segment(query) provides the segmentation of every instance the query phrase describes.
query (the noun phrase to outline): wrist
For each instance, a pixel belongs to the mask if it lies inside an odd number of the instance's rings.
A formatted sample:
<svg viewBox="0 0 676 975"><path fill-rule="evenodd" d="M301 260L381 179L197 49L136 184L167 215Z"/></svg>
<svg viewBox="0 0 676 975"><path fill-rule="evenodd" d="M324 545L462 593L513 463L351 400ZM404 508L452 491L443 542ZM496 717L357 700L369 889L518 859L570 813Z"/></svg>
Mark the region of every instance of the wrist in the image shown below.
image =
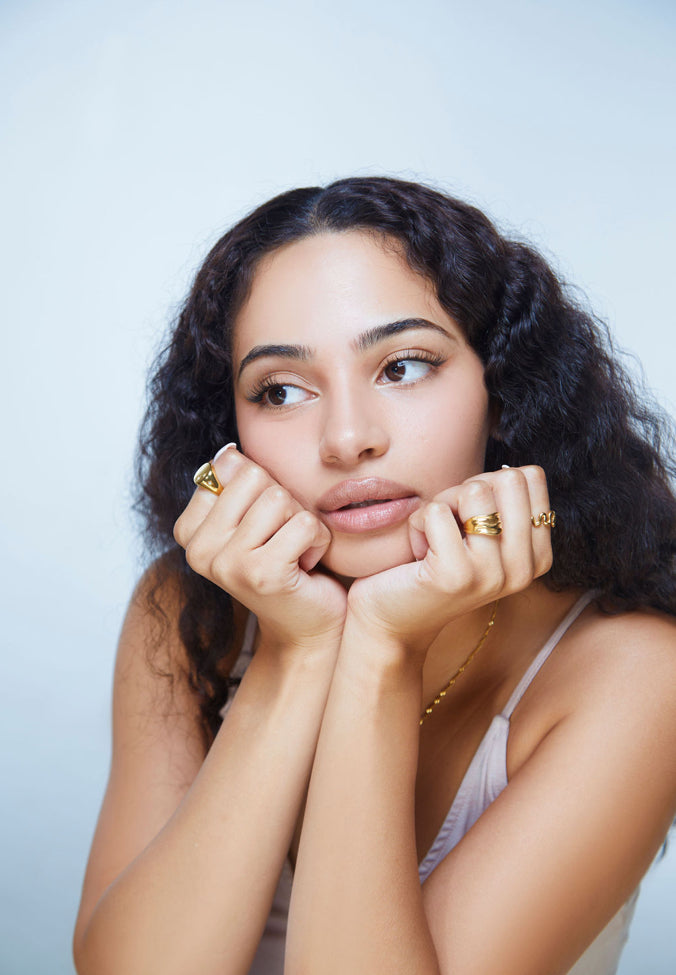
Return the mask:
<svg viewBox="0 0 676 975"><path fill-rule="evenodd" d="M436 631L431 630L427 632L420 627L407 631L378 618L367 607L363 608L348 603L348 610L343 635L343 643L365 642L376 649L377 653L383 657L383 663L395 666L403 666L409 669L417 667L422 669L428 649L436 635Z"/></svg>
<svg viewBox="0 0 676 975"><path fill-rule="evenodd" d="M326 666L334 667L339 650L343 627L309 635L289 635L271 631L261 622L259 640L255 655L261 660L265 660L270 668L293 672L299 670L321 669Z"/></svg>
<svg viewBox="0 0 676 975"><path fill-rule="evenodd" d="M348 611L340 645L339 661L341 668L348 670L355 676L381 684L410 686L421 682L427 645L422 649L413 647L406 638L377 624L372 620Z"/></svg>
<svg viewBox="0 0 676 975"><path fill-rule="evenodd" d="M247 668L235 698L242 706L246 703L248 713L254 716L255 722L261 719L257 716L261 711L267 720L289 709L295 713L315 710L315 705L322 711L335 669L338 652L337 644L330 653L325 646L320 653L305 646L271 643L261 639Z"/></svg>

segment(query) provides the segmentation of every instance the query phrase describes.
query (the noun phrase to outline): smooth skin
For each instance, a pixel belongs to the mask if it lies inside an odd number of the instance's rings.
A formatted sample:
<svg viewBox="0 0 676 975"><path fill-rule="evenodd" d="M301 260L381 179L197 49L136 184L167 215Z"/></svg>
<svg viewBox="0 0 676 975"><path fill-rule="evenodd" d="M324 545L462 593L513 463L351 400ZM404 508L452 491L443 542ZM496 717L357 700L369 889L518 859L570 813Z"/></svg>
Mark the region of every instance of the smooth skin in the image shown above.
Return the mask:
<svg viewBox="0 0 676 975"><path fill-rule="evenodd" d="M174 530L192 568L234 595L240 631L248 608L259 617L255 656L206 758L200 734L198 705L184 678L186 661L174 626L165 647L174 687L148 669L144 652L154 633L143 608L143 581L123 628L115 677L113 757L110 780L91 853L75 937L75 957L79 973L246 974L260 937L284 858L296 864L287 943L287 974L563 974L632 892L658 848L676 811L673 759L676 742L674 624L649 612L606 618L590 605L567 632L515 711L509 739L508 787L421 887L416 867L435 837L480 739L537 652L581 593L551 593L537 580L551 565L550 529L531 527L530 514L549 509L545 473L536 467L483 473L483 453L492 422L480 362L425 280L410 270L394 245L355 232L321 235L284 247L262 262L235 330L236 404L242 453L230 447L214 463L224 493L197 490ZM330 533L319 501L336 483L370 476L402 483L418 501L406 521L376 532ZM499 597L496 626L469 670L421 728L419 712L476 644ZM500 510L504 529L499 539L462 535L465 518ZM165 609L176 620L176 596L164 590Z"/></svg>

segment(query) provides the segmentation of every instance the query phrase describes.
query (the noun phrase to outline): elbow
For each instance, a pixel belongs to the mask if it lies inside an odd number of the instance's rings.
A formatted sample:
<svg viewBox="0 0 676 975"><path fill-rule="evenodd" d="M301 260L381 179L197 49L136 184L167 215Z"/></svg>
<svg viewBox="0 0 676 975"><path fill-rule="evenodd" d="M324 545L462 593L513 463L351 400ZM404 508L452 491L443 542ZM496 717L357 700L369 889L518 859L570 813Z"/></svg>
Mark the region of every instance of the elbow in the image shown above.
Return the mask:
<svg viewBox="0 0 676 975"><path fill-rule="evenodd" d="M118 967L119 960L115 957L113 952L97 943L97 938L93 937L88 925L84 926L76 925L72 943L72 954L76 975L118 975L120 971L125 971L125 975L132 975L131 970L125 966Z"/></svg>
<svg viewBox="0 0 676 975"><path fill-rule="evenodd" d="M129 939L111 934L110 930L102 930L100 925L91 923L82 929L76 928L72 943L72 957L77 975L137 975L170 975L170 971L176 970L163 959L152 957L152 961L133 937Z"/></svg>
<svg viewBox="0 0 676 975"><path fill-rule="evenodd" d="M78 975L89 975L86 965L84 946L85 925L82 918L82 906L81 906L73 934L71 947L74 966Z"/></svg>
<svg viewBox="0 0 676 975"><path fill-rule="evenodd" d="M76 927L72 942L72 956L75 969L77 975L96 975L87 965L86 954L84 949L82 933Z"/></svg>
<svg viewBox="0 0 676 975"><path fill-rule="evenodd" d="M106 969L92 957L92 951L88 949L87 928L78 924L75 929L72 942L72 954L75 970L78 975L106 975Z"/></svg>

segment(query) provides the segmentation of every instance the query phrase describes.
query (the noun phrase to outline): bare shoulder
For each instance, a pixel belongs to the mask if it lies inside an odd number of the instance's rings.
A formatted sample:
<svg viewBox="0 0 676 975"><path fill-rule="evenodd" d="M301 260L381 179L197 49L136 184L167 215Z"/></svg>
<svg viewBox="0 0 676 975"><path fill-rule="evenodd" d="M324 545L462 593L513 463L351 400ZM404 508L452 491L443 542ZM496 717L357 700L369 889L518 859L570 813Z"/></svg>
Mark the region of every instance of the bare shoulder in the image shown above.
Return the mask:
<svg viewBox="0 0 676 975"><path fill-rule="evenodd" d="M543 740L560 724L585 730L577 744L600 737L610 747L629 749L636 759L651 752L656 741L668 746L659 751L666 761L669 748L676 749L676 619L648 609L610 615L592 603L580 616L565 634L514 715L509 754L510 777L530 758Z"/></svg>
<svg viewBox="0 0 676 975"><path fill-rule="evenodd" d="M651 813L656 824L656 835L663 834L676 812L676 778L673 759L676 750L676 620L648 609L613 615L607 614L592 606L577 630L573 630L560 662L563 673L566 711L560 723L561 739L578 752L587 751L591 765L597 756L597 776L615 767L618 782L629 776L633 781L631 788L638 787L644 818L649 821Z"/></svg>
<svg viewBox="0 0 676 975"><path fill-rule="evenodd" d="M676 619L652 610L639 610L611 615L591 606L576 628L571 628L562 665L578 702L589 704L591 700L628 704L633 701L636 707L664 708L676 717Z"/></svg>
<svg viewBox="0 0 676 975"><path fill-rule="evenodd" d="M131 725L138 732L154 728L161 732L163 739L168 735L182 741L197 741L201 736L200 699L193 680L193 667L180 633L179 620L184 603L184 596L175 574L168 571L159 563L155 563L144 573L133 592L122 628L116 661L114 691L114 725ZM240 626L240 608L236 607L235 630Z"/></svg>
<svg viewBox="0 0 676 975"><path fill-rule="evenodd" d="M154 564L142 576L132 594L121 631L115 667L114 704L116 712L120 709L128 713L130 709L158 715L169 709L173 711L178 698L188 712L192 710L189 675L189 660L179 633L179 618L182 604L180 588L175 578Z"/></svg>

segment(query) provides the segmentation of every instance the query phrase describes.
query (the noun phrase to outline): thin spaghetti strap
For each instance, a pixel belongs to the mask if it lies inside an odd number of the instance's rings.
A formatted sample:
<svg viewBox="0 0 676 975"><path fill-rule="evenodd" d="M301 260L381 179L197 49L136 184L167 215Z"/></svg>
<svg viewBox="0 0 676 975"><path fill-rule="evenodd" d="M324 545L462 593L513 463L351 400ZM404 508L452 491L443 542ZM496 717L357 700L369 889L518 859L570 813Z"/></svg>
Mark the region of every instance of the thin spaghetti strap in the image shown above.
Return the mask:
<svg viewBox="0 0 676 975"><path fill-rule="evenodd" d="M576 602L536 656L512 694L501 714L508 720L527 689L553 650L567 630L587 606L595 597L596 593L592 591L586 593Z"/></svg>
<svg viewBox="0 0 676 975"><path fill-rule="evenodd" d="M250 611L247 617L240 655L246 658L252 655L257 625L257 618L255 614Z"/></svg>
<svg viewBox="0 0 676 975"><path fill-rule="evenodd" d="M253 656L253 649L257 628L257 617L253 612L249 612L246 623L240 652L228 678L228 691L226 700L219 711L220 716L224 719L231 704L236 690Z"/></svg>

